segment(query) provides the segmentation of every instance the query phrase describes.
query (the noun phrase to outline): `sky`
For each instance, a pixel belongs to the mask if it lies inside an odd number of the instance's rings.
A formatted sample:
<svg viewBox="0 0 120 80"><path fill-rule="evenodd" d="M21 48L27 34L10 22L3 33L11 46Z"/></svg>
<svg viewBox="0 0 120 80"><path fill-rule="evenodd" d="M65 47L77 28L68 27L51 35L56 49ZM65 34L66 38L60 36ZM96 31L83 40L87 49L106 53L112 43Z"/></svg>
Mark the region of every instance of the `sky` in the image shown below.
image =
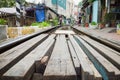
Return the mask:
<svg viewBox="0 0 120 80"><path fill-rule="evenodd" d="M40 0L26 0L28 2L34 2L35 1L35 3L38 3L42 1ZM83 0L74 0L74 1L76 5L81 1Z"/></svg>
<svg viewBox="0 0 120 80"><path fill-rule="evenodd" d="M41 4L42 0L24 0L31 3L36 3L37 5L40 1Z"/></svg>
<svg viewBox="0 0 120 80"><path fill-rule="evenodd" d="M74 1L76 5L83 0L74 0Z"/></svg>

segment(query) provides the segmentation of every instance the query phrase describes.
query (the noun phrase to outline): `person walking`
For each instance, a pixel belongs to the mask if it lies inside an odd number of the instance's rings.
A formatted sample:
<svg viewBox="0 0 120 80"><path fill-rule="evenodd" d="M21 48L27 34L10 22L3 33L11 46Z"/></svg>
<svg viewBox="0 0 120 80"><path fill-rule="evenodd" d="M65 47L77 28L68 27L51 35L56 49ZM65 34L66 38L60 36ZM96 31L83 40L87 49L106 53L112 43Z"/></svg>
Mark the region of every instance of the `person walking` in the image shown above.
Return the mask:
<svg viewBox="0 0 120 80"><path fill-rule="evenodd" d="M84 15L85 11L83 10L81 10L78 16L78 24L80 27L80 24L84 22L83 17L86 17Z"/></svg>

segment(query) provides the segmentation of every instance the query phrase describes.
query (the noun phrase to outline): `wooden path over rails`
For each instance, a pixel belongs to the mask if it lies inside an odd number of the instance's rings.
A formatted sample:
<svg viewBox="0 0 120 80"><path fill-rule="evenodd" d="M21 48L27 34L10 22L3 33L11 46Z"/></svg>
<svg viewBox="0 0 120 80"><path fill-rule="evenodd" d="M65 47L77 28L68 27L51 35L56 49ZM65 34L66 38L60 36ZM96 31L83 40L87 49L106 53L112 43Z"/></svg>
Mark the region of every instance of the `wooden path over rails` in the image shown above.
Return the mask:
<svg viewBox="0 0 120 80"><path fill-rule="evenodd" d="M7 40L3 42L0 42L0 54L3 53L3 52L8 50L24 42L37 36L44 33L50 33L55 31L58 27L52 27L44 29L32 34L23 36L23 37L16 38L11 40Z"/></svg>
<svg viewBox="0 0 120 80"><path fill-rule="evenodd" d="M48 64L45 70L45 72L43 76L44 76L43 79L44 80L77 80L76 72L74 66L73 66L71 58L69 52L68 47L66 41L65 35L58 35L56 39L56 43L51 56L50 61L49 59Z"/></svg>
<svg viewBox="0 0 120 80"><path fill-rule="evenodd" d="M3 80L8 80L6 79L13 80L16 78L18 80L29 80L30 76L31 77L35 70L35 64L34 66L35 61L40 61L45 55L45 54L49 53L48 50L49 52L52 46L53 46L54 40L55 35L52 35L47 38L49 39L47 39L37 47L33 50L27 55L17 63L11 68L3 75Z"/></svg>
<svg viewBox="0 0 120 80"><path fill-rule="evenodd" d="M87 55L97 69L101 74L104 80L108 80L119 79L119 77L118 77L120 74L120 72L118 68L116 67L118 66L115 66L103 56L102 56L100 52L96 51L97 50L93 48L89 45L83 40L79 37L84 37L84 36L77 37L79 36L76 36L78 40L77 40L79 44ZM116 53L112 53L113 55ZM108 51L109 54L108 55L111 53L109 52ZM93 42L92 44L94 44ZM118 55L117 57L119 57Z"/></svg>
<svg viewBox="0 0 120 80"><path fill-rule="evenodd" d="M77 27L72 27L75 32L79 34L83 34L88 36L93 39L99 41L101 43L106 45L107 46L108 46L113 49L119 52L120 52L120 46L118 42L118 44L114 41L103 38L100 36L96 35L97 33L92 34L90 31L85 31Z"/></svg>
<svg viewBox="0 0 120 80"><path fill-rule="evenodd" d="M6 73L6 69L7 70L15 64L21 59L27 55L28 53L29 55L29 52L39 45L43 40L45 40L46 37L47 39L47 34L43 34L43 35L38 36L21 44L7 51L2 53L0 56L0 77L5 71Z"/></svg>
<svg viewBox="0 0 120 80"><path fill-rule="evenodd" d="M72 33L74 32L70 32L66 33L62 32L62 34L58 33L50 34L42 34L27 41L4 52L0 54L0 80L120 80L120 52L118 52L98 42L97 42L90 38L84 35L77 35Z"/></svg>

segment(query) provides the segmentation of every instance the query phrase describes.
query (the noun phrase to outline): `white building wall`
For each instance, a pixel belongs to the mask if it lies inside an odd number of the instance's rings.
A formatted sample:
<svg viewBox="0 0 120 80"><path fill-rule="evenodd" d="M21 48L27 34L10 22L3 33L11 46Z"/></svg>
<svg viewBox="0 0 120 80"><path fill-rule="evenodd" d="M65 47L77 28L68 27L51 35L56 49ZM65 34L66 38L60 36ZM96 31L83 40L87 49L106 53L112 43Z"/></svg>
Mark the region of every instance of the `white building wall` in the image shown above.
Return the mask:
<svg viewBox="0 0 120 80"><path fill-rule="evenodd" d="M72 15L75 19L77 22L78 18L78 15L79 11L78 13L79 9L77 5L76 7L74 4Z"/></svg>
<svg viewBox="0 0 120 80"><path fill-rule="evenodd" d="M69 18L70 18L71 14L72 16L73 10L73 3L74 5L73 0L67 0L66 7L66 17Z"/></svg>
<svg viewBox="0 0 120 80"><path fill-rule="evenodd" d="M66 0L66 9L64 9L58 5L59 6L55 5L54 5L50 2L53 0L42 0L43 3L44 1L46 5L52 9L58 12L58 14L60 14L66 16L68 18L70 18L70 15L74 14L73 13L73 5L74 7L73 3L74 5L73 0Z"/></svg>
<svg viewBox="0 0 120 80"><path fill-rule="evenodd" d="M42 0L43 3L45 3L45 5L50 7L51 9L53 6L51 2L51 0Z"/></svg>
<svg viewBox="0 0 120 80"><path fill-rule="evenodd" d="M58 5L58 11L57 9L58 14L66 16L66 9L65 9ZM66 4L67 4L67 3L66 2Z"/></svg>
<svg viewBox="0 0 120 80"><path fill-rule="evenodd" d="M58 12L57 10L58 14L66 16L66 10L59 6L58 7Z"/></svg>
<svg viewBox="0 0 120 80"><path fill-rule="evenodd" d="M69 11L70 6L70 2L67 0L66 5L66 17L69 18L70 17L69 13L70 15L70 9Z"/></svg>

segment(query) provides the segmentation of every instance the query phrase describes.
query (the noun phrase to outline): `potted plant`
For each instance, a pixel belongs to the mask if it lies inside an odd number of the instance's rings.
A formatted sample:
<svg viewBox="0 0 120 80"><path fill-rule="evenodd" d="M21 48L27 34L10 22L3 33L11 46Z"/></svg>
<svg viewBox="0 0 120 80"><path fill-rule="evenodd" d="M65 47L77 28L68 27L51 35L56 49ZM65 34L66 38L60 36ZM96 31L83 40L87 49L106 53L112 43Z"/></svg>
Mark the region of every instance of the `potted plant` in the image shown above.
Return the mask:
<svg viewBox="0 0 120 80"><path fill-rule="evenodd" d="M85 27L89 27L89 24L87 23L85 23Z"/></svg>
<svg viewBox="0 0 120 80"><path fill-rule="evenodd" d="M117 24L117 34L120 34L120 24Z"/></svg>
<svg viewBox="0 0 120 80"><path fill-rule="evenodd" d="M99 29L101 29L105 27L105 23L104 22L100 22L98 25Z"/></svg>
<svg viewBox="0 0 120 80"><path fill-rule="evenodd" d="M99 26L98 25L96 22L91 22L89 26L90 28L95 29Z"/></svg>

